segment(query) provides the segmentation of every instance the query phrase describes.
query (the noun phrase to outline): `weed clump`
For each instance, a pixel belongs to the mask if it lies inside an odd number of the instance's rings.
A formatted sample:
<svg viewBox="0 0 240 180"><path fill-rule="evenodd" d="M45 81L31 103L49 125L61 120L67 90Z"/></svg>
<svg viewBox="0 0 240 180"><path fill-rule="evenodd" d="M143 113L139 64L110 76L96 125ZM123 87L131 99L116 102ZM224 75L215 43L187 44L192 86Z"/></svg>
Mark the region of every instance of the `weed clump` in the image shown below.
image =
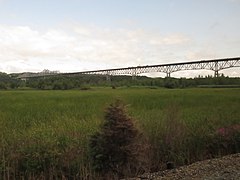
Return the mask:
<svg viewBox="0 0 240 180"><path fill-rule="evenodd" d="M105 121L100 130L100 131L95 134L91 137L90 144L91 155L93 162L94 169L99 172L105 175L111 176L117 178L134 175L144 172L144 168L147 162L143 155L146 149L146 145L143 145L143 136L136 127L132 118L127 115L124 104L118 100L109 106L106 110Z"/></svg>

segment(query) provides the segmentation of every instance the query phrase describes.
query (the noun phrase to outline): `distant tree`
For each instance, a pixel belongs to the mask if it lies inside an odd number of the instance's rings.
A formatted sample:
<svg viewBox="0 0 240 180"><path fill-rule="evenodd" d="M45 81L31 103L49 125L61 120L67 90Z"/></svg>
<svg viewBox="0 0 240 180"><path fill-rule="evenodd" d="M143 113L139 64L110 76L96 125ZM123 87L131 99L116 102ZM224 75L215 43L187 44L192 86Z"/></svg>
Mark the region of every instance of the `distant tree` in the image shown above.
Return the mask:
<svg viewBox="0 0 240 180"><path fill-rule="evenodd" d="M164 87L167 88L171 89L176 88L178 88L179 87L178 80L174 78L165 78L164 81Z"/></svg>
<svg viewBox="0 0 240 180"><path fill-rule="evenodd" d="M5 89L4 90L7 89L7 85L5 83L1 82L0 83L0 89L3 89L1 90Z"/></svg>
<svg viewBox="0 0 240 180"><path fill-rule="evenodd" d="M27 87L41 89L55 89L64 90L76 88L81 88L84 86L90 87L95 86L106 86L110 87L115 86L115 87L126 86L130 87L131 86L154 86L170 88L176 88L195 87L199 85L240 85L240 78L233 78L225 77L222 75L217 78L210 76L205 76L207 77L200 76L193 79L181 78L180 79L176 78L151 78L144 76L139 76L133 81L131 76L111 76L111 82L107 81L105 75L78 75L80 76L73 77L55 76L57 77L34 78L27 81L26 84ZM4 82L9 89L13 81L13 77L12 80L8 75L4 73L0 74L0 82ZM21 83L18 82L19 85L22 86Z"/></svg>

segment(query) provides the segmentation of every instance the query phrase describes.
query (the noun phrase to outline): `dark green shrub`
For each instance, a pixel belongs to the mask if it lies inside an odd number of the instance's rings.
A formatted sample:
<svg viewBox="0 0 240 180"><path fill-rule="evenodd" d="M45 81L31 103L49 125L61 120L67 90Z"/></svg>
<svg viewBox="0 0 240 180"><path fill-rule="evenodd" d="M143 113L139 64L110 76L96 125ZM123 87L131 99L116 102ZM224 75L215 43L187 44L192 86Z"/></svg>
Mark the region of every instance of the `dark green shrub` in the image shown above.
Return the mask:
<svg viewBox="0 0 240 180"><path fill-rule="evenodd" d="M231 154L240 152L240 126L239 124L235 124L230 126L219 128L212 134L212 138L211 141L208 146L208 151L210 155L214 157L217 156L222 156L227 154Z"/></svg>
<svg viewBox="0 0 240 180"><path fill-rule="evenodd" d="M120 101L116 101L116 102L110 105L106 110L105 121L99 132L92 136L90 142L91 157L92 157L94 169L99 172L103 174L112 174L117 178L126 176L135 175L144 169L139 168L140 166L144 168L147 162L146 158L143 154L146 149L146 144L143 145L141 142L142 136L139 131L135 126L132 118L127 115L125 110L125 106Z"/></svg>
<svg viewBox="0 0 240 180"><path fill-rule="evenodd" d="M0 89L4 89L3 90L7 89L7 85L4 83L0 82Z"/></svg>
<svg viewBox="0 0 240 180"><path fill-rule="evenodd" d="M164 87L169 89L178 88L179 87L178 82L178 80L173 78L165 78L164 81Z"/></svg>

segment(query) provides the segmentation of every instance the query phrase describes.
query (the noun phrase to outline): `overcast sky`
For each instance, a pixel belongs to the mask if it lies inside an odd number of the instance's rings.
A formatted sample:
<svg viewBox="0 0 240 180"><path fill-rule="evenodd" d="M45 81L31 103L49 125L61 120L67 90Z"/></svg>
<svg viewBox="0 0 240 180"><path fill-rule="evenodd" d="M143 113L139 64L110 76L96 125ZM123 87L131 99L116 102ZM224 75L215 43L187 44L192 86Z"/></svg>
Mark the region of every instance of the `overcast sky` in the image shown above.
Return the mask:
<svg viewBox="0 0 240 180"><path fill-rule="evenodd" d="M42 71L43 69L56 70L63 72L70 72L101 69L146 65L191 61L206 59L232 57L240 57L240 0L0 0L0 71L9 73L30 71L35 72ZM232 68L222 72L230 76L240 76L240 68ZM176 76L194 76L201 73L201 71L185 71L176 74ZM210 70L202 73L213 74Z"/></svg>

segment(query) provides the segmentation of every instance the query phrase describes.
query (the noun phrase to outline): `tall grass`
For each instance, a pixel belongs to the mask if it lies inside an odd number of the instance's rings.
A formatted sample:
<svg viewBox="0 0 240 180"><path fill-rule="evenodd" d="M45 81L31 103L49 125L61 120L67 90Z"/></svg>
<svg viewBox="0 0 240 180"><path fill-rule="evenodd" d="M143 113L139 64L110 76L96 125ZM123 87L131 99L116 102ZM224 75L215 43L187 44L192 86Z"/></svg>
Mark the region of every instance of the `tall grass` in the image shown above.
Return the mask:
<svg viewBox="0 0 240 180"><path fill-rule="evenodd" d="M163 89L137 89L125 88L112 90L107 88L100 88L86 91L0 91L0 152L1 158L0 165L1 179L22 178L44 178L48 179L61 178L73 178L90 179L97 176L92 170L90 162L88 149L89 137L97 131L103 119L105 107L109 105L114 99L119 98L125 102L130 113L137 121L151 145L152 163L152 169L156 170L162 167L166 161L173 161L178 165L228 153L240 151L239 143L239 130L235 130L234 135L230 142L226 137L218 133L221 128L227 129L240 123L240 89L175 89L171 90ZM232 151L228 150L231 145Z"/></svg>

